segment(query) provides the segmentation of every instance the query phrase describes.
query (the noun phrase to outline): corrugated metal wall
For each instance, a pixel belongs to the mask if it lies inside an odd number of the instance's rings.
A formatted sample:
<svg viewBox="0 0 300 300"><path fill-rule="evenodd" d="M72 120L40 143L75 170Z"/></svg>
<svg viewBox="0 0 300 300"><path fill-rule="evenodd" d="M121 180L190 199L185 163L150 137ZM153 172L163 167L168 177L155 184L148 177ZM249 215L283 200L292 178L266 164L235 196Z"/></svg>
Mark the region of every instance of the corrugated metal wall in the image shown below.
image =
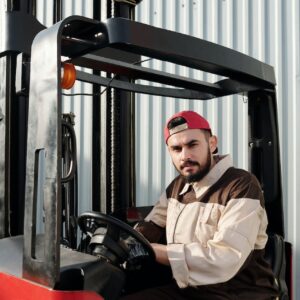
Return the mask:
<svg viewBox="0 0 300 300"><path fill-rule="evenodd" d="M247 169L247 128L246 124L247 108L247 100L241 96L229 97L217 100L201 101L176 100L157 97L151 97L149 102L147 96L138 96L137 103L137 125L137 136L141 146L137 151L137 162L141 162L137 171L137 178L140 182L137 198L141 204L153 203L163 188L175 175L175 170L170 162L162 136L162 129L167 118L175 112L184 109L191 109L199 112L209 119L214 132L219 138L219 149L221 153L232 153L236 165ZM159 27L191 35L231 47L236 44L240 51L245 52L246 44L244 40L240 40L236 33L232 32L234 10L223 1L221 7L214 1L143 1L138 10L137 20ZM193 71L183 67L173 70L178 74L203 80L213 82L218 80L215 75L208 75ZM175 69L172 65L151 60L148 65L166 70Z"/></svg>
<svg viewBox="0 0 300 300"><path fill-rule="evenodd" d="M137 20L149 24L202 38L237 50L274 66L277 80L279 124L282 170L283 194L285 214L285 223L287 240L293 243L294 257L294 286L296 291L294 299L300 299L300 225L299 221L300 209L300 160L298 155L300 148L300 121L298 117L300 113L300 70L299 53L300 31L299 27L300 9L299 0L174 0L164 1L156 0L150 1L144 0L137 9ZM137 196L138 202L144 205L153 203L165 186L174 176L174 168L170 162L163 142L162 129L166 119L175 112L184 109L194 109L203 114L209 119L215 132L219 138L219 149L221 153L232 153L236 166L247 168L247 100L240 96L226 97L225 101L210 101L205 103L181 101L176 101L154 97L139 96L137 100L137 139L140 146L137 150ZM193 76L207 80L215 80L215 78L204 78L185 69L175 71L182 75ZM169 69L167 65L151 62L155 66Z"/></svg>
<svg viewBox="0 0 300 300"><path fill-rule="evenodd" d="M141 22L196 36L237 50L274 66L278 84L278 104L282 167L283 191L287 240L292 241L294 248L294 285L297 293L293 299L300 299L300 232L299 228L300 202L298 198L300 194L300 159L298 155L300 148L300 134L298 116L300 112L300 70L299 53L300 31L299 27L300 11L299 0L145 0L137 7L136 19ZM167 118L176 111L183 109L195 109L209 119L214 131L219 137L219 149L221 153L232 153L236 166L247 168L247 99L241 96L227 97L223 99L206 102L196 101L181 101L151 96L152 97L138 95L136 103L137 171L137 201L139 205L153 204L161 192L174 176L175 172L165 148L162 133L163 126ZM78 147L80 175L80 199L87 199L80 206L81 211L90 208L91 198L91 106L91 98L69 97L65 100L64 112L73 111L76 115L76 131L79 138ZM75 14L91 17L92 13L89 1L64 0L64 16ZM192 72L186 68L176 68L172 65L152 60L144 64L167 70L172 70L179 74L211 81L217 80L216 76L205 76L200 72ZM38 0L38 13L40 21L49 26L52 22L52 1ZM74 91L89 92L89 86L77 85Z"/></svg>

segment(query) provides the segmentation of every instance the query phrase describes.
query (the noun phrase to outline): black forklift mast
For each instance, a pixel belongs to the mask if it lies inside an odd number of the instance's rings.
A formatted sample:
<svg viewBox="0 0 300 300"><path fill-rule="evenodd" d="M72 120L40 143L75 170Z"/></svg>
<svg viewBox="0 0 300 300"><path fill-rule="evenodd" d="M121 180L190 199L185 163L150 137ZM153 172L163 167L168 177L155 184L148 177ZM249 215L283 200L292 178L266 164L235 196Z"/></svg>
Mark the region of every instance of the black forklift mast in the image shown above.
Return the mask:
<svg viewBox="0 0 300 300"><path fill-rule="evenodd" d="M25 181L26 135L28 100L28 95L25 91L25 87L29 85L29 70L30 50L33 39L38 32L45 28L38 22L34 16L35 12L35 1L29 0L14 0L9 1L1 1L0 14L1 25L0 58L1 86L0 91L0 237L19 234L23 232L24 205Z"/></svg>
<svg viewBox="0 0 300 300"><path fill-rule="evenodd" d="M5 79L1 84L0 117L0 237L12 236L23 233L25 181L26 148L27 126L28 94L31 45L36 34L46 28L36 20L36 0L31 0L3 1L0 11L0 17L3 25L1 37L0 62L1 78ZM134 95L130 92L113 89L108 89L101 107L99 96L93 96L93 132L92 145L93 153L92 206L93 210L110 213L114 213L124 219L124 214L125 208L132 205L135 197L134 174L134 162L130 153L134 153L134 142L133 138L134 122ZM135 6L141 1L119 1L107 0L105 6L101 0L93 0L94 19L100 21L101 10L106 9L106 18L121 17L133 19ZM112 53L103 53L102 56L117 57L123 61L132 62L138 60L139 55L116 51ZM63 0L54 0L53 5L53 25L62 19L63 5ZM99 93L99 87L94 85L93 90L95 95ZM66 194L70 194L78 187L72 187ZM127 80L123 75L122 80ZM69 184L74 186L74 181ZM96 75L100 71L94 71Z"/></svg>
<svg viewBox="0 0 300 300"><path fill-rule="evenodd" d="M121 90L108 87L104 96L93 96L93 131L92 144L93 175L92 204L93 210L108 213L112 213L116 216L124 220L125 216L126 208L135 204L135 175L134 154L135 150L134 137L134 94L128 91ZM111 18L122 17L133 21L135 17L135 8L142 0L117 0L119 1L108 0L106 3L106 14L107 18ZM134 63L140 60L139 55L115 49L108 50L104 49L98 52L98 55L109 58L114 58L129 63ZM101 5L99 0L98 7L94 7L94 19L101 21L100 15ZM117 79L124 81L131 81L125 76L114 75L108 72L106 77ZM93 91L95 95L99 94L99 85L93 85ZM100 70L94 70L94 75L100 75Z"/></svg>

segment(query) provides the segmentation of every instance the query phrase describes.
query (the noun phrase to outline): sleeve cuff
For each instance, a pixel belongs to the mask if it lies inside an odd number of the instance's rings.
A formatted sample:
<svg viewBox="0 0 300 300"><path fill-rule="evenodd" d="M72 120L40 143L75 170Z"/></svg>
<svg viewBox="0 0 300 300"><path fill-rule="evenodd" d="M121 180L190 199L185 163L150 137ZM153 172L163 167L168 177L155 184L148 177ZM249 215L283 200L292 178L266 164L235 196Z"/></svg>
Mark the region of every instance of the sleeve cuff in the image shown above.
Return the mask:
<svg viewBox="0 0 300 300"><path fill-rule="evenodd" d="M185 259L184 244L171 244L167 245L167 252L170 264L172 269L173 275L177 283L180 288L184 288L188 286L189 272L187 264Z"/></svg>

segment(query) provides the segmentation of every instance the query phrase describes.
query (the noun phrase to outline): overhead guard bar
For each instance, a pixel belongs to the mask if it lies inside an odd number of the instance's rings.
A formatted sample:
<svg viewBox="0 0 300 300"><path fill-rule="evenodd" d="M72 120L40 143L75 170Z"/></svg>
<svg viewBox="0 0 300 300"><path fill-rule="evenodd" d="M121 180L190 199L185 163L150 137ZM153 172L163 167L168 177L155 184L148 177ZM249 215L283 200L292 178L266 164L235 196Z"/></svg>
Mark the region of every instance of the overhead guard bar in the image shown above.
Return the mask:
<svg viewBox="0 0 300 300"><path fill-rule="evenodd" d="M260 89L265 88L272 88L276 84L274 71L273 67L246 55L220 45L183 34L158 28L129 20L121 18L112 18L103 23L99 22L93 26L89 26L85 30L81 30L78 24L72 25L72 21L71 16L69 25L65 27L62 43L63 47L62 54L72 59L75 64L83 65L91 59L91 56L85 58L84 54L93 50L95 55L103 48L110 47L124 50L129 52L154 58L218 75L224 76L238 81L256 86Z"/></svg>
<svg viewBox="0 0 300 300"><path fill-rule="evenodd" d="M172 86L178 87L181 89L177 89L165 87L159 87L121 81L108 79L104 77L94 75L80 71L77 71L77 80L97 84L104 86L108 86L134 92L155 95L165 96L178 98L207 100L212 98L224 96L241 92L245 92L257 90L258 86L244 83L229 79L225 79L215 83L212 83L172 74L143 67L128 63L122 62L118 60L101 57L96 55L89 54L71 61L77 65L120 75L124 75L133 80L139 79L148 80L155 82Z"/></svg>

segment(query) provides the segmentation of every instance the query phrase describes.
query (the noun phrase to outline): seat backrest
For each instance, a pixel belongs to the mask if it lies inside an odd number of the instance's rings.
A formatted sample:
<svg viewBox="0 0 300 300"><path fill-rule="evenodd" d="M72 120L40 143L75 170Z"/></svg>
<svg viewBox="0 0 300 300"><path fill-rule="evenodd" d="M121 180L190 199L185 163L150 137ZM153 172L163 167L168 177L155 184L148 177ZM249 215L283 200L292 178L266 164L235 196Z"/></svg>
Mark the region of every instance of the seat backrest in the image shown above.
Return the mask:
<svg viewBox="0 0 300 300"><path fill-rule="evenodd" d="M269 234L268 241L265 250L265 257L271 266L277 282L279 288L280 294L280 300L288 300L289 298L288 294L288 290L286 282L286 262L285 247L285 243L282 236L275 234Z"/></svg>

